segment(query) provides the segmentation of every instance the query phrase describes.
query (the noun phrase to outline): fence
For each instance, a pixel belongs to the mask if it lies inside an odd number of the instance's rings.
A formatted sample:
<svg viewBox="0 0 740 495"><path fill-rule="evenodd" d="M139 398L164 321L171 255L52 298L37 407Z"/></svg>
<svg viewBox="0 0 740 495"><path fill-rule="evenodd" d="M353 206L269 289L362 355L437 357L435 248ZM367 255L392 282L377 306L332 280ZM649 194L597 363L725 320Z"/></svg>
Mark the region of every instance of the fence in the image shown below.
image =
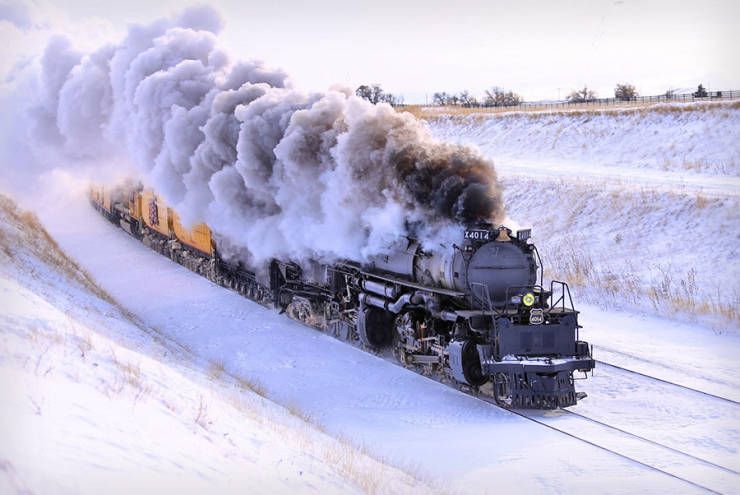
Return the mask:
<svg viewBox="0 0 740 495"><path fill-rule="evenodd" d="M483 109L494 112L499 111L504 111L554 109L569 109L616 105L625 106L635 106L666 102L699 102L740 99L740 90L731 90L727 91L707 91L705 96L696 96L696 93L676 94L667 94L652 96L639 96L628 99L606 98L595 98L590 100L577 102L564 101L524 102L517 105L505 106L491 106L483 104L469 105L455 105L460 108ZM426 108L435 107L435 105L421 106Z"/></svg>

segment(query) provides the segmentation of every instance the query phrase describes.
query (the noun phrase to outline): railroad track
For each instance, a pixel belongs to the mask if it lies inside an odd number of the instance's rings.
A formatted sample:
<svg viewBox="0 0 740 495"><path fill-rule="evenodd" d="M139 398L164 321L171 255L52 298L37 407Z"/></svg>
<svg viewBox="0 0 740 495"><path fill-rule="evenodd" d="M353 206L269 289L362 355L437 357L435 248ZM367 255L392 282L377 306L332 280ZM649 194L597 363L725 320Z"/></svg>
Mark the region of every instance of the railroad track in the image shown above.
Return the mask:
<svg viewBox="0 0 740 495"><path fill-rule="evenodd" d="M570 410L561 410L557 412L542 413L517 410L507 410L513 414L628 461L639 465L651 471L657 472L698 489L709 493L722 494L736 492L740 482L740 472L694 455L619 428ZM494 399L488 396L469 394L473 397L498 407Z"/></svg>
<svg viewBox="0 0 740 495"><path fill-rule="evenodd" d="M597 364L646 378L657 381L661 383L677 387L698 394L732 404L740 406L740 402L729 398L717 395L691 387L643 373L610 363L600 360L596 360Z"/></svg>
<svg viewBox="0 0 740 495"><path fill-rule="evenodd" d="M595 354L600 355L605 353L614 357L618 357L654 368L661 369L668 373L688 374L688 377L691 381L704 383L708 388L732 390L738 390L738 384L723 379L719 377L693 374L685 369L678 369L660 362L652 360L626 352L600 345L594 345ZM598 362L605 366L621 370L627 372L647 377L664 383L669 384L706 395L711 396L736 404L740 404L740 402L737 397L733 398L727 397L726 394L708 392L701 387L694 383L689 384L681 383L647 373L642 372L626 367L629 365L618 365L613 363L612 359L604 360L599 359Z"/></svg>
<svg viewBox="0 0 740 495"><path fill-rule="evenodd" d="M737 493L740 486L740 471L720 464L630 431L626 429L569 409L552 412L509 410L514 414L548 428L642 466L654 472L658 472L709 493ZM650 380L732 406L740 405L738 401L685 385L603 361L596 360L601 366ZM497 406L492 397L478 395L477 398Z"/></svg>
<svg viewBox="0 0 740 495"><path fill-rule="evenodd" d="M508 411L523 418L641 466L670 477L700 490L712 493L738 493L740 485L740 471L630 431L626 429L569 409L562 410L545 412L537 411L513 410ZM600 366L636 376L698 395L706 399L720 401L731 406L740 406L738 401L601 360L596 360ZM500 408L493 398L482 393L476 394L462 390L470 395Z"/></svg>

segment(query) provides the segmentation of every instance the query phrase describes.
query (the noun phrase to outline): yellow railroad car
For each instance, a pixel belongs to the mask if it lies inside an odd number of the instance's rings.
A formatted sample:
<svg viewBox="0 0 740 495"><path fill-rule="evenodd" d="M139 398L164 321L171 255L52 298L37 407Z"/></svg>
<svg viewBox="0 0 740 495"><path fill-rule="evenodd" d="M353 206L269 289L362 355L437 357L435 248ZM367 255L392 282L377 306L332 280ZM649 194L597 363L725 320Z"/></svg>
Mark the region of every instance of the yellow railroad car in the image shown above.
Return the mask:
<svg viewBox="0 0 740 495"><path fill-rule="evenodd" d="M209 256L213 255L213 244L211 230L205 223L201 223L197 224L190 229L183 226L177 213L173 211L171 213L173 230L177 239L185 245Z"/></svg>
<svg viewBox="0 0 740 495"><path fill-rule="evenodd" d="M151 229L168 238L172 236L172 216L171 211L161 197L157 195L150 189L144 189L140 196L140 211L141 217L145 225Z"/></svg>

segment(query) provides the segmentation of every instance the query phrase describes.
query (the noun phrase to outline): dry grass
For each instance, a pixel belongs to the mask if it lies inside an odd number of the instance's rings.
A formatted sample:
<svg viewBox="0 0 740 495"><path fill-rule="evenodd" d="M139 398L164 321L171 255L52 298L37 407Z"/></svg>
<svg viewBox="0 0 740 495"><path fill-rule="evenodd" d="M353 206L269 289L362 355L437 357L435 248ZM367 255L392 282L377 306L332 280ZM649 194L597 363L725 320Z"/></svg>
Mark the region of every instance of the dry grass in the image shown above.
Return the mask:
<svg viewBox="0 0 740 495"><path fill-rule="evenodd" d="M252 392L263 398L267 398L267 392L263 385L256 380L243 377L235 377L238 385L242 390L247 390Z"/></svg>
<svg viewBox="0 0 740 495"><path fill-rule="evenodd" d="M568 281L570 287L586 289L583 294L598 304L626 302L643 307L647 301L653 310L661 314L667 311L695 315L704 315L717 316L732 322L740 322L740 316L736 308L740 302L740 294L725 295L718 287L714 295L700 295L696 279L697 271L692 268L683 273L658 265L653 268L658 271L658 275L649 281L641 279L635 272L634 267L627 265L617 268L606 266L604 262L595 262L591 254L571 243L548 255L549 265L546 274L548 278ZM589 297L589 290L596 292Z"/></svg>
<svg viewBox="0 0 740 495"><path fill-rule="evenodd" d="M84 360L87 356L87 355L93 348L92 340L90 334L86 334L83 336L75 335L73 336L75 343L75 345L79 351L80 357Z"/></svg>
<svg viewBox="0 0 740 495"><path fill-rule="evenodd" d="M9 239L5 233L0 239L3 245L3 251L12 260L15 256L11 246L16 245L21 245L39 259L75 281L105 301L111 303L113 299L95 283L94 279L63 251L48 233L34 213L19 209L14 201L5 195L0 194L0 213L6 215L14 226L18 229L17 239Z"/></svg>
<svg viewBox="0 0 740 495"><path fill-rule="evenodd" d="M442 106L409 105L397 107L398 112L407 112L420 119L433 120L439 118L477 118L484 119L491 116L506 114L521 114L533 117L540 115L562 115L575 116L589 114L600 114L617 113L621 114L676 113L695 111L709 111L717 108L730 109L740 109L740 101L734 100L730 101L699 102L691 103L669 103L665 102L657 103L625 102L617 105L595 104L586 103L569 105L565 107L550 107L546 105L519 107L491 107L469 108L453 106Z"/></svg>
<svg viewBox="0 0 740 495"><path fill-rule="evenodd" d="M301 419L304 422L312 425L320 431L326 432L322 424L321 426L310 414L305 411L301 410L300 407L295 404L289 404L285 406L286 409L291 415Z"/></svg>
<svg viewBox="0 0 740 495"><path fill-rule="evenodd" d="M344 478L353 480L361 488L364 493L378 493L380 486L380 480L376 475L377 473L364 469L362 457L367 455L366 449L358 449L345 440L339 440L336 448L328 449L324 450L322 458L326 464L331 466Z"/></svg>
<svg viewBox="0 0 740 495"><path fill-rule="evenodd" d="M404 491L394 486L389 486L389 480L398 480L400 473L408 485L407 489L414 486L425 486L431 489L432 483L421 474L418 467L409 465L402 466L372 454L365 447L340 436L334 435L316 418L296 404L288 404L280 406L297 422L277 420L266 418L260 407L251 401L244 402L238 397L230 402L251 419L263 427L271 430L305 454L309 453L324 465L328 465L345 480L353 484L362 492L371 494ZM241 390L248 390L269 401L275 403L263 386L253 379L233 376L225 372L222 379L233 378ZM327 444L317 433L332 440ZM433 492L442 493L438 488Z"/></svg>
<svg viewBox="0 0 740 495"><path fill-rule="evenodd" d="M225 371L225 363L221 360L216 361L212 361L208 368L208 376L213 380L218 380L224 375Z"/></svg>
<svg viewBox="0 0 740 495"><path fill-rule="evenodd" d="M302 455L314 458L323 466L328 466L343 479L357 487L361 492L369 494L403 492L415 488L419 491L424 487L426 492L443 493L439 488L432 489L431 481L422 476L418 467L409 465L403 466L372 454L364 446L332 433L316 418L296 404L279 405L256 380L239 377L223 372L222 381L234 380L240 390L253 392L268 401L263 403L253 401L248 394L230 394L230 403L246 417L260 426L273 432L289 446L298 450ZM263 408L277 406L289 414L284 420ZM199 425L207 430L208 418L206 405L196 411L206 417L206 425ZM398 482L403 483L400 487L393 484ZM197 423L203 423L201 418Z"/></svg>
<svg viewBox="0 0 740 495"><path fill-rule="evenodd" d="M511 191L508 198L509 208L522 216L536 219L533 228L544 236L538 244L546 272L546 277L567 281L575 290L574 299L606 307L636 308L666 315L678 314L681 319L701 317L711 326L723 326L738 322L737 306L740 301L736 282L726 276L726 271L732 268L732 259L726 254L737 234L733 229L735 218L730 212L736 207L737 200L697 192L642 190L614 183L596 185L587 183L557 182L555 187L545 188L533 181L517 180L505 184ZM712 264L708 243L716 245L723 254ZM550 209L531 205L559 205Z"/></svg>
<svg viewBox="0 0 740 495"><path fill-rule="evenodd" d="M201 427L202 429L207 430L211 422L208 417L208 407L204 400L200 395L199 404L195 414L194 419L195 424Z"/></svg>
<svg viewBox="0 0 740 495"><path fill-rule="evenodd" d="M140 365L127 361L119 360L114 349L110 348L110 360L119 373L113 376L113 383L107 382L104 391L111 398L122 394L127 387L134 393L134 404L143 397L151 392L151 387L145 383L145 378L142 373Z"/></svg>

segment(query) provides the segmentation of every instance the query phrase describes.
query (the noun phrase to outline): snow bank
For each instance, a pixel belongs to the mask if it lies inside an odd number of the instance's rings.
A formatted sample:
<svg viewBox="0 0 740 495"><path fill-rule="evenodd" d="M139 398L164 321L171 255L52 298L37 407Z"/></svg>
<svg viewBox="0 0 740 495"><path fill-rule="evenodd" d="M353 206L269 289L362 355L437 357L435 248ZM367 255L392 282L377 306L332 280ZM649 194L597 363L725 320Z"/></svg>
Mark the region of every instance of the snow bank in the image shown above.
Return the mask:
<svg viewBox="0 0 740 495"><path fill-rule="evenodd" d="M291 412L261 397L258 385L229 375L220 361L194 368L186 350L158 335L117 306L49 238L32 215L20 212L6 199L0 195L0 436L0 493L114 493L175 492L180 493L233 492L266 493L429 492L429 488L400 471L374 460L348 443L331 438Z"/></svg>
<svg viewBox="0 0 740 495"><path fill-rule="evenodd" d="M666 316L677 316L681 318L709 317L718 328L736 332L738 319L737 308L740 303L740 266L738 262L738 231L740 203L738 198L707 197L700 194L660 192L619 187L605 189L600 183L542 180L515 178L505 182L505 197L510 215L523 225L531 226L549 276L570 282L578 302L589 301L605 307L638 308Z"/></svg>
<svg viewBox="0 0 740 495"><path fill-rule="evenodd" d="M740 176L740 106L736 102L716 105L660 105L641 109L563 112L525 112L487 115L477 114L464 117L442 116L429 120L429 127L437 137L461 143L477 145L484 153L498 161L513 159L542 160L577 160L582 163L634 168L687 171Z"/></svg>

